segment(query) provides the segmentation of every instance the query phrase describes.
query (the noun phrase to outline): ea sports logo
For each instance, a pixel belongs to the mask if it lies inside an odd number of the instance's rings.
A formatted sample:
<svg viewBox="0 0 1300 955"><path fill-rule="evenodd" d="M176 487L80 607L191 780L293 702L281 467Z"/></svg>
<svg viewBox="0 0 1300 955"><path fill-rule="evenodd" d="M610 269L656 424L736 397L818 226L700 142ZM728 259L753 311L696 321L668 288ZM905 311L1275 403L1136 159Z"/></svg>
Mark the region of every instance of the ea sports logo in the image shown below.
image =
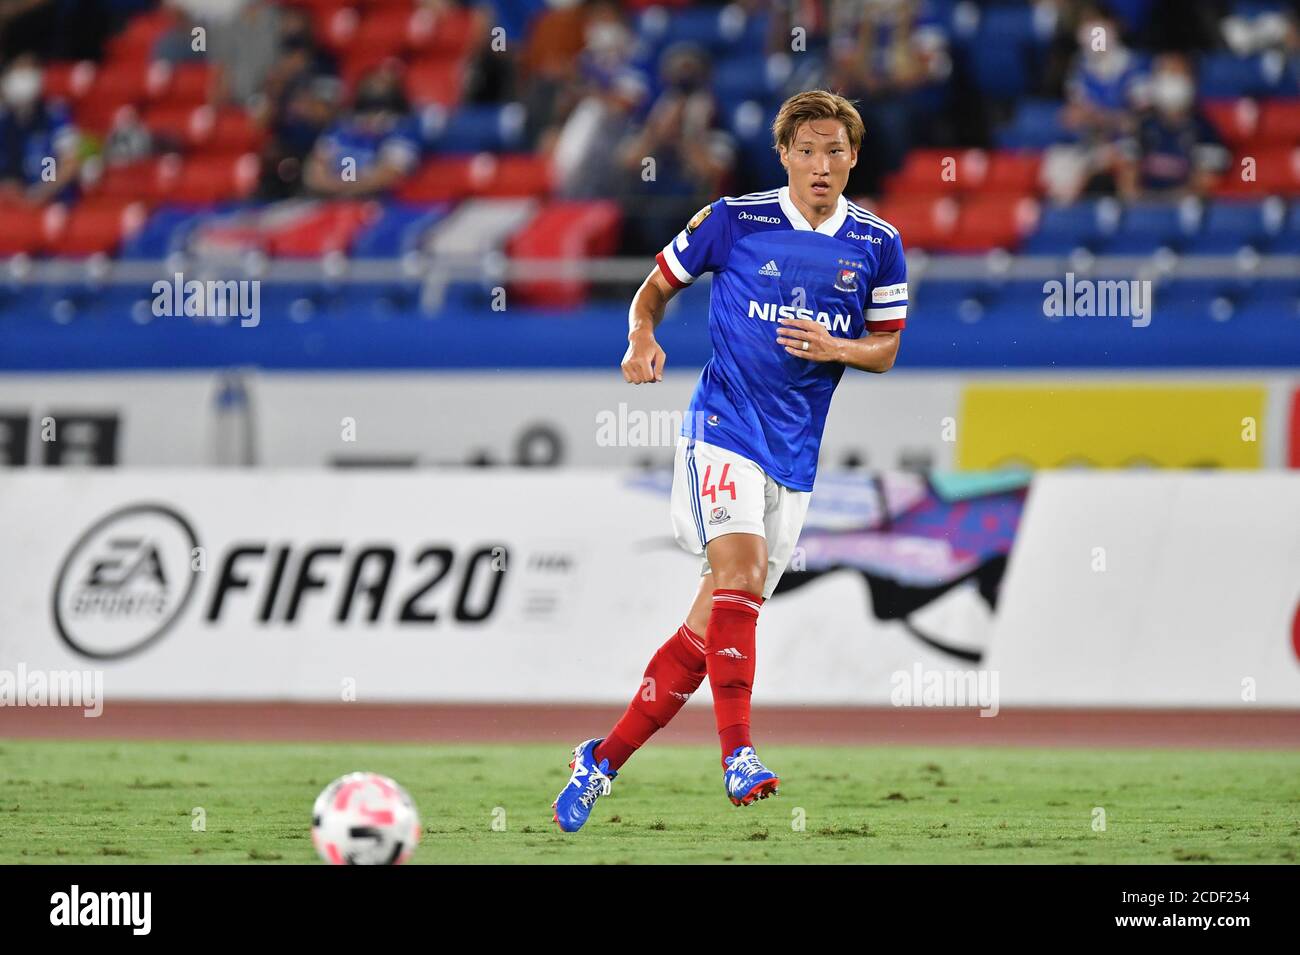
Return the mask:
<svg viewBox="0 0 1300 955"><path fill-rule="evenodd" d="M55 582L52 607L55 626L61 638L77 653L96 659L117 659L139 651L163 635L180 614L193 594L198 577L190 570L193 551L199 545L193 529L183 517L163 505L136 504L113 512L90 527L75 543L64 560Z"/></svg>

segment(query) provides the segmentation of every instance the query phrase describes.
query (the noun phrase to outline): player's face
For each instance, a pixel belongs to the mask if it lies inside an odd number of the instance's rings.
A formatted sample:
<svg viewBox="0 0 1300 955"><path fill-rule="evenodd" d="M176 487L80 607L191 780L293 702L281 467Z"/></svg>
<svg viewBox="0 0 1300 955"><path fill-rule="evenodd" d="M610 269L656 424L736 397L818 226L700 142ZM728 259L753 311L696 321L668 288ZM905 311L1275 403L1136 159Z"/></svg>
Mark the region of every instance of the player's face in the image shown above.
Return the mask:
<svg viewBox="0 0 1300 955"><path fill-rule="evenodd" d="M821 207L835 203L846 187L850 170L856 165L857 153L851 147L844 124L835 119L809 121L797 128L790 146L780 149L781 160L788 173L790 191L808 206Z"/></svg>

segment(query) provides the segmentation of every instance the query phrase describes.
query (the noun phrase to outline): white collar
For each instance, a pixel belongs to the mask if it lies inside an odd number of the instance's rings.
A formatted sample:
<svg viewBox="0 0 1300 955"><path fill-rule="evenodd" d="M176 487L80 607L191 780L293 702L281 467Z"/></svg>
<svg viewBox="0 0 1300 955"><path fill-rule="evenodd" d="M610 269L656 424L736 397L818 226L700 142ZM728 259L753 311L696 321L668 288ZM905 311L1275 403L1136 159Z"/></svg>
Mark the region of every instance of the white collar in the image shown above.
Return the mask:
<svg viewBox="0 0 1300 955"><path fill-rule="evenodd" d="M789 195L789 186L780 187L778 195L780 208L795 230L814 231L825 235L834 236L843 224L847 216L847 201L842 193L838 198L835 212L826 220L814 230L804 216L795 205Z"/></svg>

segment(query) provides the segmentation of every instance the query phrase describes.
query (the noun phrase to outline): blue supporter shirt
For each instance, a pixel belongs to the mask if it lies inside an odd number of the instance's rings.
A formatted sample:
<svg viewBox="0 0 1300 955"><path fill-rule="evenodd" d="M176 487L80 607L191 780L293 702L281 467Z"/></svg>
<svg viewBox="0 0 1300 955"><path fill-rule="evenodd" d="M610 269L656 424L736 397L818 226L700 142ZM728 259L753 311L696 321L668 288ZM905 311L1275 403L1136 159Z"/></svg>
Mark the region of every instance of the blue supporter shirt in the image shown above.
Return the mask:
<svg viewBox="0 0 1300 955"><path fill-rule="evenodd" d="M782 317L816 320L837 337L857 339L869 332L903 329L908 301L905 259L899 232L885 221L841 196L833 216L814 230L793 203L786 188L719 200L697 212L683 231L657 255L657 264L668 283L681 288L705 272L713 272L709 325L714 354L702 371L681 434L740 453L781 485L799 491L812 490L829 402L845 368L842 364L813 362L786 353L776 341Z"/></svg>

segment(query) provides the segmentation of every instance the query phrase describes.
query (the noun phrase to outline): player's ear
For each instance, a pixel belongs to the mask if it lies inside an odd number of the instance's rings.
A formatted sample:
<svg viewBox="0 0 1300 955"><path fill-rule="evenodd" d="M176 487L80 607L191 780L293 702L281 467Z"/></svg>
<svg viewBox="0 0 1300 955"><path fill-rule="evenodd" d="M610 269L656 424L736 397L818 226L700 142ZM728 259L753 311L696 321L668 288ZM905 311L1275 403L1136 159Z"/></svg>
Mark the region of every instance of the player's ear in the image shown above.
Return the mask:
<svg viewBox="0 0 1300 955"><path fill-rule="evenodd" d="M851 152L850 168L854 168L856 166L858 159L858 154L859 154L857 149L853 149Z"/></svg>
<svg viewBox="0 0 1300 955"><path fill-rule="evenodd" d="M784 169L789 170L788 149L787 145L778 145L778 155L781 163Z"/></svg>

